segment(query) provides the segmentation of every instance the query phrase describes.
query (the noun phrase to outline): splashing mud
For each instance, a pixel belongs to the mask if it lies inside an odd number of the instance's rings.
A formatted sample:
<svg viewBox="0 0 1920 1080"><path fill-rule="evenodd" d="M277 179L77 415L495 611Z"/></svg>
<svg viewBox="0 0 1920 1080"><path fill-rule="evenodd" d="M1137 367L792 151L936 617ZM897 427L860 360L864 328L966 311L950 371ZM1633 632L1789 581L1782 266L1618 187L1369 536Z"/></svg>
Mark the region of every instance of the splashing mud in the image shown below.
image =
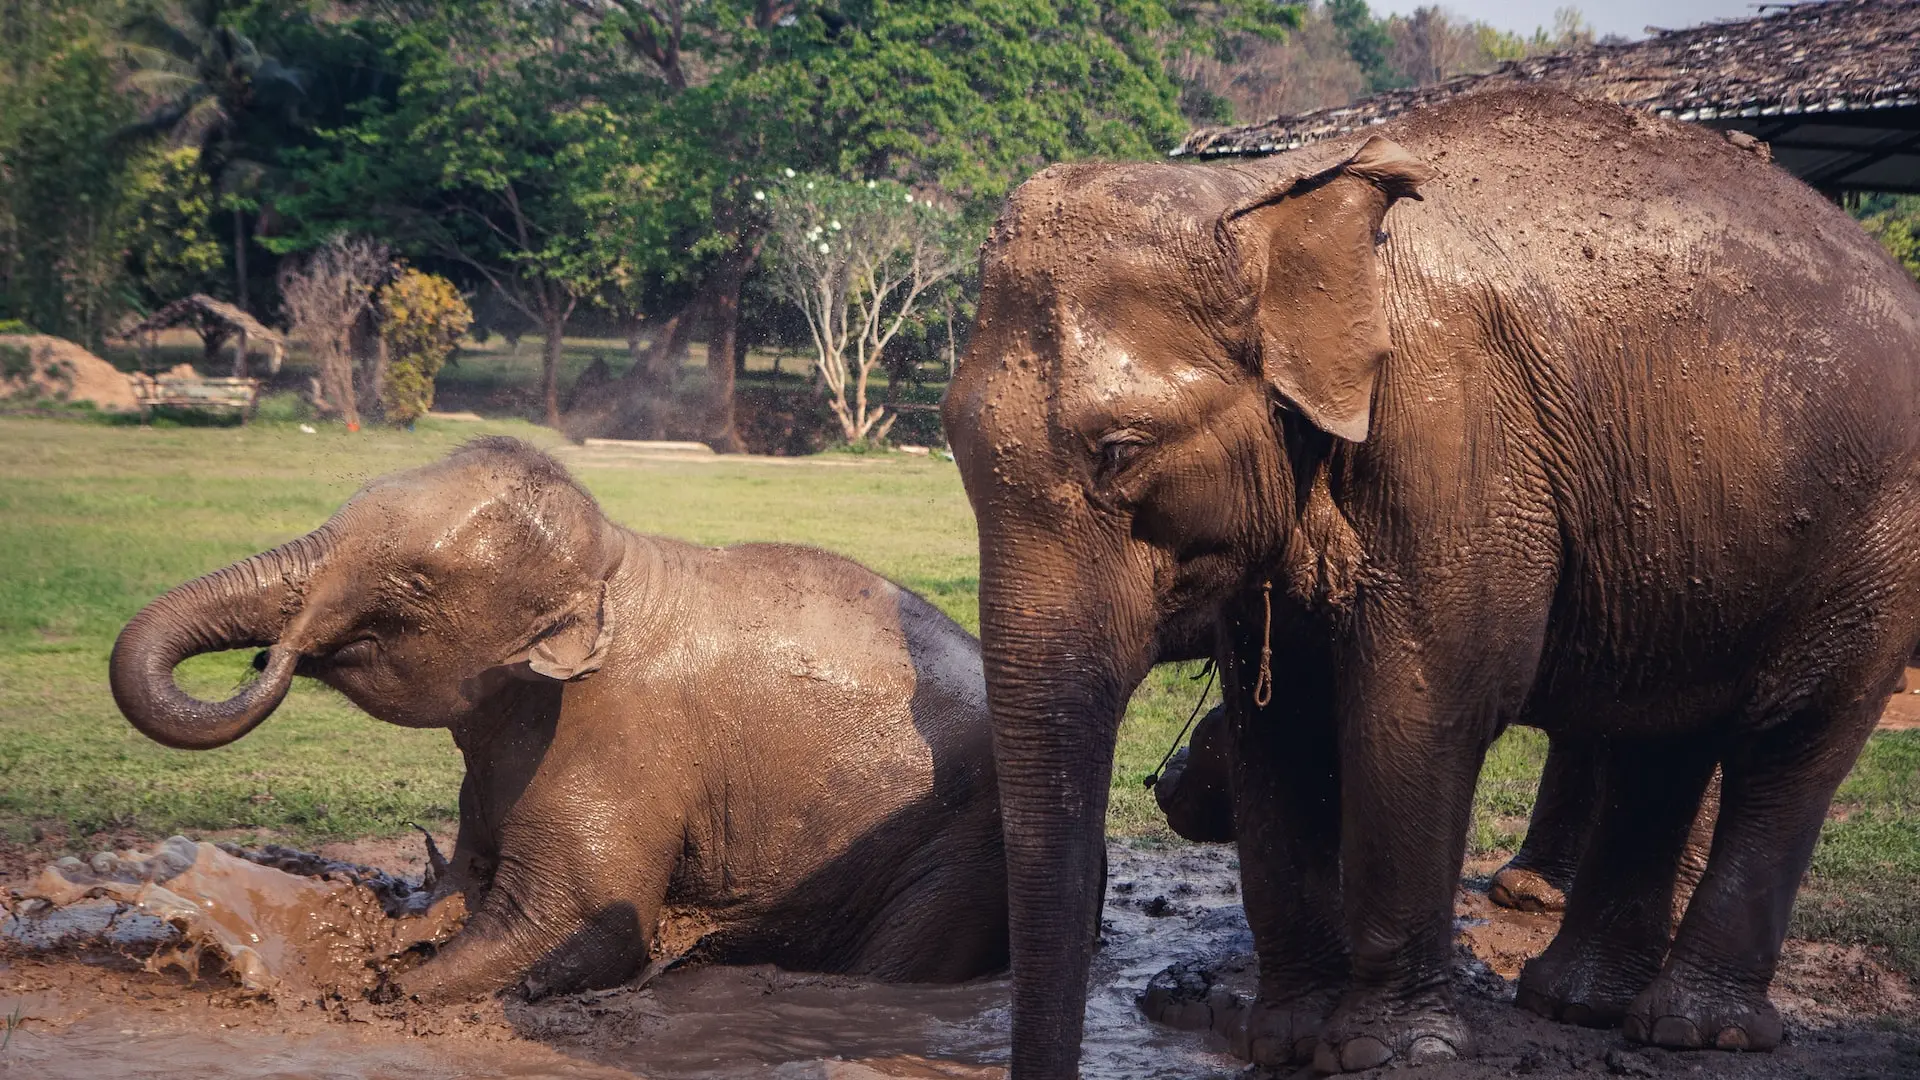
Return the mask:
<svg viewBox="0 0 1920 1080"><path fill-rule="evenodd" d="M464 912L460 897L452 897L431 909L405 901L424 894L389 876L274 847L253 855L175 836L149 855L137 852L101 853L88 862L69 857L49 866L24 887L15 889L0 934L36 949L102 942L125 952L144 951L149 972L177 968L192 977L208 965L229 975L241 988L276 997L308 997L318 993L359 993L378 981L375 960L403 952L414 944L450 938Z"/></svg>
<svg viewBox="0 0 1920 1080"><path fill-rule="evenodd" d="M250 853L175 838L155 851L61 862L15 890L0 919L0 1013L22 1017L0 1057L0 1074L39 1077L207 1077L219 1080L319 1077L644 1077L650 1080L881 1080L998 1080L1005 1076L1008 983L1002 978L955 986L899 986L756 967L680 967L639 985L528 1002L513 996L449 1009L369 1002L363 991L389 954L454 932L458 911L426 905L427 892L413 881L281 849ZM1810 1076L1920 1077L1920 1042L1910 1025L1920 1013L1907 982L1854 949L1793 943L1774 994L1790 1021L1790 1043L1775 1055L1672 1054L1630 1047L1617 1032L1591 1032L1547 1023L1511 1008L1508 978L1552 937L1555 917L1507 912L1462 891L1460 980L1484 1055L1471 1063L1395 1072L1408 1080L1463 1080L1523 1073L1545 1078L1667 1074L1748 1080ZM1084 1075L1091 1080L1239 1075L1228 1035L1212 1032L1214 1007L1231 1016L1254 976L1232 848L1114 843L1109 852L1109 890L1089 1007ZM1145 1020L1135 998L1173 963L1212 990L1212 1005L1186 1012L1187 1031Z"/></svg>

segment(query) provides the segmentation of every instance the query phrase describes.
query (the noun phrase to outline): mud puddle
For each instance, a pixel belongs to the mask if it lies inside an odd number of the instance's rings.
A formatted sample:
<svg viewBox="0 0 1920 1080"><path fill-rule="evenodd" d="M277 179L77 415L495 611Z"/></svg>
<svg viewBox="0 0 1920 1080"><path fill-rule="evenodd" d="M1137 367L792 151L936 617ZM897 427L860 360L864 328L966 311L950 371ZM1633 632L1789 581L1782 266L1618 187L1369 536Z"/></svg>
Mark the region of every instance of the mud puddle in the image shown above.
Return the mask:
<svg viewBox="0 0 1920 1080"><path fill-rule="evenodd" d="M658 1080L949 1078L1004 1078L1008 1019L1004 978L957 986L893 986L764 968L697 967L670 971L647 984L525 1002L512 998L447 1009L371 1004L357 993L313 991L329 978L350 990L375 953L437 928L416 917L373 921L377 910L404 910L418 883L385 875L353 881L347 868L280 858L303 888L342 886L354 917L276 933L322 939L327 947L263 952L251 941L265 968L252 982L209 932L119 898L128 889L154 888L235 908L179 869L140 873L157 856L65 869L73 877L139 878L63 906L93 921L49 945L0 924L0 1019L16 1017L0 1055L0 1077L408 1078L643 1077ZM1393 1072L1410 1080L1498 1077L1680 1076L1740 1080L1807 1077L1920 1078L1920 1013L1911 984L1858 949L1793 942L1774 993L1790 1023L1789 1044L1773 1055L1670 1054L1634 1048L1616 1033L1565 1028L1515 1011L1507 979L1551 938L1555 917L1504 912L1464 889L1460 906L1461 982L1483 1055L1470 1063ZM1172 962L1200 958L1226 993L1251 993L1253 976L1232 848L1115 843L1110 850L1109 892L1088 1015L1084 1075L1091 1080L1228 1077L1243 1071L1221 1035L1148 1023L1134 1004L1139 991ZM268 909L274 879L229 867L194 845L190 863L215 877L229 870ZM284 968L286 956L310 958L297 981ZM183 840L171 851L171 865L190 858ZM122 908L102 927L101 903Z"/></svg>

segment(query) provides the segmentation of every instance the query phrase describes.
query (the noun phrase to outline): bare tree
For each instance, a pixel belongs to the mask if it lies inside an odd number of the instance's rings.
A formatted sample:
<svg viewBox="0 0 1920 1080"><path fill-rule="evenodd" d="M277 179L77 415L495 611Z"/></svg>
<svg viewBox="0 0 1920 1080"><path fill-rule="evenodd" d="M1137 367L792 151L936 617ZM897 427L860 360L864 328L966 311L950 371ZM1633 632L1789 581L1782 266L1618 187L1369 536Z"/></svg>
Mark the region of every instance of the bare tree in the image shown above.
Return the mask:
<svg viewBox="0 0 1920 1080"><path fill-rule="evenodd" d="M815 366L828 392L831 406L848 443L883 440L894 419L882 406L868 402L869 381L886 348L929 297L932 288L963 269L967 260L954 239L954 214L892 183L851 184L818 177L791 179L782 189L768 194L773 291L803 310L815 344Z"/></svg>
<svg viewBox="0 0 1920 1080"><path fill-rule="evenodd" d="M354 382L353 328L372 302L374 289L389 272L391 257L386 245L364 238L335 237L300 261L289 265L280 276L280 290L293 335L306 341L321 371L313 389L316 406L341 416L351 431L359 427L359 413Z"/></svg>

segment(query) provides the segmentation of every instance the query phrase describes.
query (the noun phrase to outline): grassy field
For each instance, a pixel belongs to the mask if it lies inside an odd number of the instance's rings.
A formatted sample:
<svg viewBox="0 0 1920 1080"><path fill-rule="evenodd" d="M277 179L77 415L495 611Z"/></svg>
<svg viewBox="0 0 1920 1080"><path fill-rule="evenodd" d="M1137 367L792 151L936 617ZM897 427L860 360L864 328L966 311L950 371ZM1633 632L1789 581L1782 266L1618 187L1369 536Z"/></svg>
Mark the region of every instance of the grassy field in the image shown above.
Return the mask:
<svg viewBox="0 0 1920 1080"><path fill-rule="evenodd" d="M434 458L472 435L501 431L553 446L552 433L515 421L468 425L424 420L413 433L372 429L353 436L334 424L305 435L295 424L263 421L244 428L139 427L91 421L0 417L0 797L0 838L22 845L52 835L81 850L95 834L161 836L177 831L256 830L300 842L397 833L410 821L443 825L452 816L460 765L446 732L402 730L370 720L328 690L303 680L272 720L233 746L200 754L167 750L140 737L117 713L105 685L105 657L120 626L145 602L175 584L318 526L367 477ZM953 465L900 455L835 455L806 462L639 463L578 470L613 518L635 528L710 543L781 540L815 544L850 555L929 597L970 629L977 628L975 534ZM1920 966L1920 732L1877 735L1835 805L1799 915L1800 930L1827 938L1889 944L1907 971ZM1158 761L1201 692L1192 669L1158 669L1137 694L1122 731L1109 827L1120 835L1167 835L1141 780ZM1537 733L1516 731L1497 744L1481 784L1472 844L1481 852L1510 849L1524 827L1545 745ZM200 657L181 668L182 683L208 696L228 691L243 677L246 654Z"/></svg>

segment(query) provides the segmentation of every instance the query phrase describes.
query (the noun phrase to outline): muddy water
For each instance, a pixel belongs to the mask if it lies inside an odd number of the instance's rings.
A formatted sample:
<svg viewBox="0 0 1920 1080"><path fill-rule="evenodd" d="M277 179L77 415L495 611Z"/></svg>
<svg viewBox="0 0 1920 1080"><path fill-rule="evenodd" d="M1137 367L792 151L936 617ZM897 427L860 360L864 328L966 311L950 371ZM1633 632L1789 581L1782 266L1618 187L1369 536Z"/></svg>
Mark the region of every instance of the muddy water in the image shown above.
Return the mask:
<svg viewBox="0 0 1920 1080"><path fill-rule="evenodd" d="M526 1002L512 1000L451 1009L372 1005L354 993L305 997L283 989L274 1001L224 975L147 971L111 941L37 952L17 937L0 943L0 1016L24 1017L0 1055L0 1078L203 1077L219 1079L643 1077L653 1080L878 1080L884 1078L1003 1080L1008 1020L1004 978L951 987L891 986L763 968L693 968L670 971L647 985ZM1773 995L1789 1019L1789 1044L1773 1055L1672 1054L1632 1047L1616 1032L1587 1031L1544 1022L1512 1008L1506 981L1552 937L1554 917L1501 912L1470 892L1461 895L1462 999L1483 1051L1473 1062L1393 1072L1394 1080L1469 1080L1523 1074L1553 1080L1615 1075L1760 1080L1831 1076L1920 1080L1920 1009L1909 983L1857 949L1792 942ZM1251 991L1250 939L1240 907L1231 848L1114 845L1110 850L1109 892L1089 1005L1084 1075L1092 1080L1227 1077L1241 1072L1218 1036L1151 1025L1135 1010L1134 995L1172 961L1210 958L1220 980Z"/></svg>
<svg viewBox="0 0 1920 1080"><path fill-rule="evenodd" d="M1002 978L954 987L880 985L842 978L799 975L762 968L711 968L673 972L640 991L619 990L509 1008L506 1015L521 1034L661 1080L698 1080L771 1075L813 1076L835 1058L852 1059L884 1076L1002 1076L1008 1037L1008 983ZM1083 1074L1089 1080L1229 1076L1241 1069L1217 1039L1146 1025L1135 1007L1135 995L1152 975L1180 956L1250 945L1237 894L1236 867L1225 849L1153 849L1114 844L1109 851L1109 895L1088 1009Z"/></svg>
<svg viewBox="0 0 1920 1080"><path fill-rule="evenodd" d="M708 967L670 971L645 985L525 1002L510 1000L462 1010L370 1005L351 992L307 997L319 975L303 966L315 952L293 941L253 941L264 934L235 920L250 912L278 939L301 937L286 921L288 911L339 906L340 884L289 875L277 904L271 877L211 856L205 846L173 852L171 870L137 856L111 868L134 881L103 888L92 867L67 867L69 889L42 881L35 895L57 895L63 906L0 927L12 940L0 974L0 1011L28 1017L0 1059L0 1076L212 1078L638 1076L654 1079L927 1077L972 1080L1005 1077L1008 983L997 978L958 986L899 986L771 969ZM1230 853L1219 850L1115 847L1110 854L1110 892L1088 1014L1086 1076L1092 1080L1233 1075L1240 1067L1211 1037L1145 1025L1133 1004L1139 986L1178 956L1245 941ZM166 972L139 951L171 957L198 934L210 958L191 986L177 961ZM314 928L330 956L341 953L338 920L321 919ZM163 888L172 923L149 914L135 902ZM184 919L169 906L184 898L219 917ZM240 961L217 973L222 946Z"/></svg>

